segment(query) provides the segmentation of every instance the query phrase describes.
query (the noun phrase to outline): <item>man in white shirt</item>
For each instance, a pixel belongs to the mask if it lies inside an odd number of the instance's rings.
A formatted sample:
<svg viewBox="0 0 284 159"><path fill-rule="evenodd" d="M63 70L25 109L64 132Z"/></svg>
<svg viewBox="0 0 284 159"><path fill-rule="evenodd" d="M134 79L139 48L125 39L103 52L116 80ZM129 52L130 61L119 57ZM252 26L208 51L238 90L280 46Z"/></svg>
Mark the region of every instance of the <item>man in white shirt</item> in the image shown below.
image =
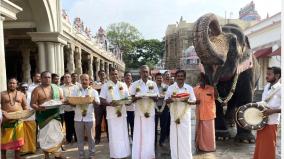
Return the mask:
<svg viewBox="0 0 284 159"><path fill-rule="evenodd" d="M73 73L71 74L72 82L73 84L78 86L79 87L82 85L77 81L79 81L78 78L79 80L78 75L77 73Z"/></svg>
<svg viewBox="0 0 284 159"><path fill-rule="evenodd" d="M74 136L74 140L77 141L76 134L75 135L74 118L75 114L74 109L74 107L69 105L65 105L63 106L64 114L64 119L66 130L66 139L67 143L71 143ZM78 91L79 87L78 86L73 84L71 80L71 74L69 73L65 73L64 76L64 85L61 86L61 87L63 91L63 95L65 99L68 97L70 97L74 91Z"/></svg>
<svg viewBox="0 0 284 159"><path fill-rule="evenodd" d="M133 139L134 123L134 115L135 117L134 113L135 107L134 103L130 103L132 104L126 105L127 116L127 120L128 126L126 127L130 128L130 130L131 142ZM124 81L126 84L129 90L132 83L132 76L131 72L126 71L124 74Z"/></svg>
<svg viewBox="0 0 284 159"><path fill-rule="evenodd" d="M89 158L93 159L95 154L95 142L93 134L93 126L95 123L94 109L94 105L99 105L100 103L98 92L91 87L89 86L90 78L88 74L82 74L80 77L81 83L81 87L75 92L73 93L77 96L90 96L95 98L93 102L93 103L86 105L77 105L75 109L75 119L74 117L75 125L75 129L77 138L77 142L79 151L79 158L81 159L85 158L84 151L84 143L85 131L88 138Z"/></svg>
<svg viewBox="0 0 284 159"><path fill-rule="evenodd" d="M184 70L178 70L176 73L176 81L173 85L169 86L165 96L166 103L170 105L171 122L170 129L170 138L171 158L174 159L192 159L191 140L191 115L190 106L194 104L196 100L193 89L190 85L186 84L185 85L186 73ZM181 93L187 93L189 94L189 98L185 99L181 102L173 102L173 97L171 96L176 95Z"/></svg>
<svg viewBox="0 0 284 159"><path fill-rule="evenodd" d="M156 83L148 79L149 75L149 68L146 64L140 67L140 75L141 79L133 83L130 88L130 93L132 96L133 101L135 103L134 136L133 136L132 159L151 159L155 158L155 148L154 144L155 138L155 107L157 99L157 96L159 96L159 91L157 87ZM141 96L146 96L149 95L154 95L149 98L141 98Z"/></svg>
<svg viewBox="0 0 284 159"><path fill-rule="evenodd" d="M267 71L266 79L268 83L265 87L262 96L262 101L258 103L261 104L267 107L269 109L266 109L263 113L264 116L268 116L268 122L263 129L257 131L256 144L254 156L254 159L275 159L276 157L276 145L277 131L277 127L280 121L281 105L281 85L280 81L281 75L281 69L278 67L270 67Z"/></svg>
<svg viewBox="0 0 284 159"><path fill-rule="evenodd" d="M32 79L33 83L29 85L28 90L28 92L32 93L32 91L33 91L35 87L39 86L41 82L41 77L40 73L34 73L34 76L33 74Z"/></svg>
<svg viewBox="0 0 284 159"><path fill-rule="evenodd" d="M110 73L110 80L102 86L102 88L100 94L101 99L101 103L106 106L107 116L106 118L108 122L109 137L109 141L110 157L113 158L125 158L129 156L130 154L130 148L128 134L126 114L126 110L125 105L119 105L114 102L114 100L120 100L129 97L129 94L128 89L125 83L118 81L118 70L114 68L111 68Z"/></svg>
<svg viewBox="0 0 284 159"><path fill-rule="evenodd" d="M157 141L158 125L160 125L160 133L159 146L164 147L164 142L167 137L169 137L170 127L170 116L169 109L164 101L165 94L168 87L168 85L164 83L163 82L163 78L161 73L157 73L155 76L156 83L159 90L160 96L156 104L157 104L156 108L155 125L155 144L157 144Z"/></svg>

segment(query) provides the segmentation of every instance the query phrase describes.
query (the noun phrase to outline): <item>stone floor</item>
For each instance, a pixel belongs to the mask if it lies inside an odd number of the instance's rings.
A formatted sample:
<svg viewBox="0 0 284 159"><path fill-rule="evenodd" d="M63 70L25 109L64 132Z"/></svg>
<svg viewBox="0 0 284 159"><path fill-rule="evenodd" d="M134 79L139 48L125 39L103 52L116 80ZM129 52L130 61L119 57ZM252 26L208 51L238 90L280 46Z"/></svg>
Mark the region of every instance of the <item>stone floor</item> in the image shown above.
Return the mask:
<svg viewBox="0 0 284 159"><path fill-rule="evenodd" d="M251 159L253 155L255 145L253 144L237 143L236 141L235 143L233 139L231 139L227 141L217 141L217 150L214 152L200 154L196 154L194 148L193 149L193 153L194 159L247 159ZM101 143L102 144L96 145L96 159L108 159L109 157L109 150L108 145L107 138L104 136ZM76 159L78 154L78 150L76 146L76 143L72 143L74 144L63 146L66 150L65 152L64 150L64 155L70 159ZM156 158L159 159L170 159L170 153L169 144L167 144L167 146L162 148L158 146L157 145L156 154ZM24 156L24 158L29 159L42 159L45 157L39 149L36 154L35 154ZM278 136L277 141L277 159L280 159L280 136ZM192 136L194 136L195 121L194 117L194 113L192 113L192 132L193 132ZM230 131L233 136L236 132L236 129L231 127ZM9 153L9 159L12 158L12 153ZM87 148L87 144L85 147L86 154L88 153Z"/></svg>

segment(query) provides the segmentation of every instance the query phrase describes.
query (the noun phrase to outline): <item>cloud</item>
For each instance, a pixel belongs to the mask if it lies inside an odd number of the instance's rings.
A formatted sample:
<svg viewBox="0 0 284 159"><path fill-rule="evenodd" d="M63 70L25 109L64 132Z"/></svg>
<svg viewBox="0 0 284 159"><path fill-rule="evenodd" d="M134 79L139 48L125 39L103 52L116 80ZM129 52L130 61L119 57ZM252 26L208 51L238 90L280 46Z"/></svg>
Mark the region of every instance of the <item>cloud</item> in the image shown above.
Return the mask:
<svg viewBox="0 0 284 159"><path fill-rule="evenodd" d="M100 26L106 28L109 24L124 21L134 25L142 33L145 38L155 38L162 39L168 24L173 24L180 19L181 15L187 22L192 22L205 13L212 12L224 17L226 11L228 18L231 12L231 18L238 18L238 13L241 7L243 7L251 1L249 0L192 0L136 0L81 0L63 0L63 9L65 6L72 19L78 16L81 17L85 25L89 26L95 33ZM267 13L271 16L281 10L281 0L272 0L268 1L258 0L254 0L257 10L263 19L265 18Z"/></svg>

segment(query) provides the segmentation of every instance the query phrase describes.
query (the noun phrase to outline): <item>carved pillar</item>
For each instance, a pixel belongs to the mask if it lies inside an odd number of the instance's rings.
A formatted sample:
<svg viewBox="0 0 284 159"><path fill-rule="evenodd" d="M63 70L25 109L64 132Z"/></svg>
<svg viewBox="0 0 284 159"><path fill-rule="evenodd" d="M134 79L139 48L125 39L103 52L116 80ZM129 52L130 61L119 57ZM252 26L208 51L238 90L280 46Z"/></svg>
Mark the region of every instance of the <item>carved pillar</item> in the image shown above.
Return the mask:
<svg viewBox="0 0 284 159"><path fill-rule="evenodd" d="M95 60L96 74L96 80L99 80L99 76L98 73L100 69L100 61L97 57Z"/></svg>
<svg viewBox="0 0 284 159"><path fill-rule="evenodd" d="M82 75L82 65L81 58L82 60L81 53L81 49L77 47L75 49L75 59L76 65L75 63L76 67L75 72L80 75L81 73Z"/></svg>
<svg viewBox="0 0 284 159"><path fill-rule="evenodd" d="M93 56L92 55L88 55L88 75L93 79L94 79L93 72Z"/></svg>
<svg viewBox="0 0 284 159"><path fill-rule="evenodd" d="M31 83L31 77L30 73L31 69L30 62L30 48L24 47L22 47L21 50L21 52L23 60L22 64L23 80L24 82Z"/></svg>
<svg viewBox="0 0 284 159"><path fill-rule="evenodd" d="M68 53L67 60L67 66L68 72L73 73L75 72L75 68L74 57L75 46L70 44L68 44L68 50L67 55Z"/></svg>
<svg viewBox="0 0 284 159"><path fill-rule="evenodd" d="M108 77L109 73L109 66L107 62L105 62L105 71Z"/></svg>
<svg viewBox="0 0 284 159"><path fill-rule="evenodd" d="M103 60L100 60L100 70L104 70L104 64Z"/></svg>

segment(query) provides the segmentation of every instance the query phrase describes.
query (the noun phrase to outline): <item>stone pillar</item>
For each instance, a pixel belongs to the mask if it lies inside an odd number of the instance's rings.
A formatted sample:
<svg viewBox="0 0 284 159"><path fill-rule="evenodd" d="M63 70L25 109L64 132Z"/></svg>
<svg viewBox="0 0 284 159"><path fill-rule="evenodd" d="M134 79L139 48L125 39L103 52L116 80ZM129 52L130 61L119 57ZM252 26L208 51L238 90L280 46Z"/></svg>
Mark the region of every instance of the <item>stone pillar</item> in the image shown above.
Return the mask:
<svg viewBox="0 0 284 159"><path fill-rule="evenodd" d="M65 72L64 59L64 45L62 44L60 44L60 51L61 55L60 53L61 57L61 61L60 63L61 69L61 73L60 71L61 76L63 76Z"/></svg>
<svg viewBox="0 0 284 159"><path fill-rule="evenodd" d="M23 60L22 64L23 80L24 82L31 83L31 77L30 73L31 69L30 62L30 48L24 47L22 49L21 47L21 52Z"/></svg>
<svg viewBox="0 0 284 159"><path fill-rule="evenodd" d="M96 74L96 79L98 82L99 78L99 73L98 73L100 69L100 61L97 57L95 60Z"/></svg>
<svg viewBox="0 0 284 159"><path fill-rule="evenodd" d="M109 73L109 65L106 61L105 64L105 71L108 77Z"/></svg>
<svg viewBox="0 0 284 159"><path fill-rule="evenodd" d="M92 78L90 79L94 79L93 72L93 56L92 55L88 55L88 75Z"/></svg>
<svg viewBox="0 0 284 159"><path fill-rule="evenodd" d="M38 57L39 61L38 66L39 66L38 71L41 72L45 71L47 69L46 64L45 48L44 42L37 42L38 48Z"/></svg>
<svg viewBox="0 0 284 159"><path fill-rule="evenodd" d="M74 55L75 47L74 45L68 44L68 50L67 55L68 53L67 60L67 68L69 72L70 73L74 73L75 71Z"/></svg>
<svg viewBox="0 0 284 159"><path fill-rule="evenodd" d="M104 64L103 60L100 60L100 70L105 70L104 65Z"/></svg>
<svg viewBox="0 0 284 159"><path fill-rule="evenodd" d="M51 73L55 73L56 69L55 71L55 63L54 65L55 61L54 63L55 59L55 52L54 43L50 42L45 43L47 44L47 53L48 65L47 70L51 72Z"/></svg>
<svg viewBox="0 0 284 159"><path fill-rule="evenodd" d="M7 89L7 85L6 68L5 56L4 43L3 22L5 18L1 16L0 17L0 39L3 39L1 40L0 41L0 90L1 92Z"/></svg>
<svg viewBox="0 0 284 159"><path fill-rule="evenodd" d="M77 47L75 49L75 57L76 67L75 72L80 75L81 73L82 75L82 63L81 58L82 60L81 53L81 49Z"/></svg>

